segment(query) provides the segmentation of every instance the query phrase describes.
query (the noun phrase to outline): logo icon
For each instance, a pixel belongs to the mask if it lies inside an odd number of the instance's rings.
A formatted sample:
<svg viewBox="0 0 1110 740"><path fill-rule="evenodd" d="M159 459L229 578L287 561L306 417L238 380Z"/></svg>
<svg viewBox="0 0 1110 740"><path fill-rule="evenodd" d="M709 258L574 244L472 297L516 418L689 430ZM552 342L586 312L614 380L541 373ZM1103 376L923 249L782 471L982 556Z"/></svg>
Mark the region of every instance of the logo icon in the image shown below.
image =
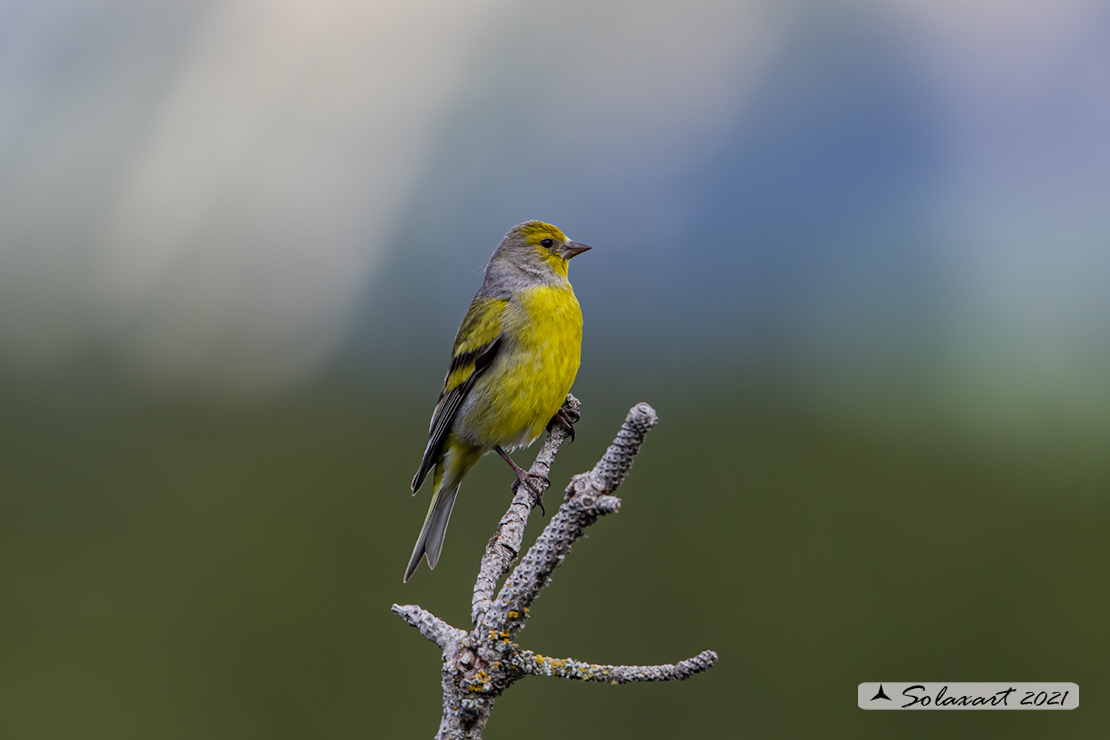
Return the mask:
<svg viewBox="0 0 1110 740"><path fill-rule="evenodd" d="M874 701L878 699L883 699L889 701L893 701L890 697L885 694L882 683L880 683L878 691L872 698L871 701Z"/></svg>

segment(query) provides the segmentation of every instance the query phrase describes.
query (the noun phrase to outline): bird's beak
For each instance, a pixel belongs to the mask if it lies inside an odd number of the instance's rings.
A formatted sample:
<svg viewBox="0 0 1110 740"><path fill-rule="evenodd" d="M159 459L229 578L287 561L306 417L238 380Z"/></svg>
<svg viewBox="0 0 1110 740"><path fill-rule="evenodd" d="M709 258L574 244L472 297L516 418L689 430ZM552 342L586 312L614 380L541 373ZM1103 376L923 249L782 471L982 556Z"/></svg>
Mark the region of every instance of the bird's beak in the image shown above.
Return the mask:
<svg viewBox="0 0 1110 740"><path fill-rule="evenodd" d="M560 256L567 260L592 248L591 247L583 244L571 241L564 244L559 250Z"/></svg>

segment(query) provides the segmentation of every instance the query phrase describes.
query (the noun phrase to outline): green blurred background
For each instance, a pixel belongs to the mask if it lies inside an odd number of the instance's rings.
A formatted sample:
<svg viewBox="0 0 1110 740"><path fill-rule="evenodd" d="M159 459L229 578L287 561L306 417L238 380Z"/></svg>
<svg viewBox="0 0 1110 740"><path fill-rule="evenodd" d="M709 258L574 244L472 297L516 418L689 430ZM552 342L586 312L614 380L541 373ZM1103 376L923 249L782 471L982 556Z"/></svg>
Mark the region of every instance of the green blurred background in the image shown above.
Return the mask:
<svg viewBox="0 0 1110 740"><path fill-rule="evenodd" d="M623 489L623 511L598 523L554 576L519 643L543 654L614 663L674 662L711 647L722 656L714 670L683 683L612 687L525 679L498 701L486 737L553 737L1106 737L1110 607L1110 138L1110 11L1097 0L1034 2L574 2L546 8L512 0L452 3L64 0L0 3L0 722L2 738L173 738L430 737L439 722L439 652L389 612L391 603L417 603L464 627L479 556L509 498L507 467L487 459L466 480L440 567L399 582L428 501L407 495L455 329L495 243L514 222L543 217L594 248L571 271L586 318L578 439L562 451L552 475L555 492L597 460L632 404L648 400L661 416ZM856 684L870 680L1077 681L1085 698L1075 712L864 713L853 703Z"/></svg>

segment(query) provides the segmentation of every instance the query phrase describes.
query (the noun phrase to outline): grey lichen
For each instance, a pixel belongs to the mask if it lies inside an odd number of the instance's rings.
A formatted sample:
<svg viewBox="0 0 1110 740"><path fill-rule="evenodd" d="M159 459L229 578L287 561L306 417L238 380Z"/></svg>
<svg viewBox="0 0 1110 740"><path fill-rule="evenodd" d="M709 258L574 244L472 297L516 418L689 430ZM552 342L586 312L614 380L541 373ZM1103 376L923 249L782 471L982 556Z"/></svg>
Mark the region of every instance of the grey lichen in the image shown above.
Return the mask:
<svg viewBox="0 0 1110 740"><path fill-rule="evenodd" d="M717 654L710 650L673 665L640 666L591 664L571 659L555 659L523 650L513 641L527 620L531 605L569 552L573 543L601 516L619 511L621 500L612 495L626 477L648 431L658 423L658 416L648 404L642 402L630 410L616 438L591 471L573 477L566 490L563 503L494 598L497 581L507 573L520 550L523 536L535 499L522 485L486 547L472 597L472 632L461 631L416 605L394 606L391 610L443 650L443 714L437 738L480 738L496 698L513 683L528 674L617 684L629 682L683 680L716 664ZM555 423L529 472L544 480L569 431ZM579 418L580 402L569 393L563 408L571 419Z"/></svg>

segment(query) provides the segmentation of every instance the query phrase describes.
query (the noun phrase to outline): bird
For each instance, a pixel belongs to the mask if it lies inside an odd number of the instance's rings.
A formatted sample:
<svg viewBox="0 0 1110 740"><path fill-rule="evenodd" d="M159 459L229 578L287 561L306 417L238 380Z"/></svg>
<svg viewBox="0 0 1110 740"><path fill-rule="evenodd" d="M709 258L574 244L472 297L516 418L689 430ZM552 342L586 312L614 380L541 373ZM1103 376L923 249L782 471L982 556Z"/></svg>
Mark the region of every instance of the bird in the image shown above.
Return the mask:
<svg viewBox="0 0 1110 740"><path fill-rule="evenodd" d="M462 321L453 344L450 364L429 425L429 440L410 488L414 497L432 471L432 500L402 580L407 583L424 557L432 570L438 564L448 523L463 478L482 456L494 450L512 467L517 476L513 489L524 483L539 504L539 489L529 481L534 476L518 466L507 453L531 445L550 424L561 423L573 434L571 419L561 409L580 367L583 313L568 278L568 260L592 248L571 240L556 226L532 219L510 229L485 265L483 281Z"/></svg>

